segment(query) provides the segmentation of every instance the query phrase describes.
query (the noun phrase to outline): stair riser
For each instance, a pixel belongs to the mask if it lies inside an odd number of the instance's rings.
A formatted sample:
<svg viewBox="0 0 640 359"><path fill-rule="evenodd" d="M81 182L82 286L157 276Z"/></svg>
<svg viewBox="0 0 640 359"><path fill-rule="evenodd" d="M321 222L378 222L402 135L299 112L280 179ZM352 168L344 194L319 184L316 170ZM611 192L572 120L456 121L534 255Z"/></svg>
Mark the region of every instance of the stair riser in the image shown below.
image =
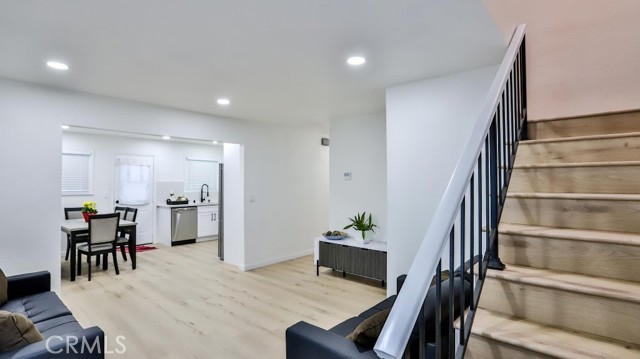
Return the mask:
<svg viewBox="0 0 640 359"><path fill-rule="evenodd" d="M611 138L580 140L534 143L523 143L519 146L515 162L516 166L534 164L557 163L605 162L616 161L633 161L640 160L640 136Z"/></svg>
<svg viewBox="0 0 640 359"><path fill-rule="evenodd" d="M640 166L627 166L575 167L517 168L513 171L508 190L515 192L536 192L559 193L606 193L635 194L640 193Z"/></svg>
<svg viewBox="0 0 640 359"><path fill-rule="evenodd" d="M585 229L640 233L640 202L636 201L608 200L594 200L542 198L519 198L507 197L503 211L501 221L505 223L536 225L552 227Z"/></svg>
<svg viewBox="0 0 640 359"><path fill-rule="evenodd" d="M465 354L465 359L552 359L553 357L530 351L524 348L514 346L489 339L476 335L472 335L469 340L468 348Z"/></svg>
<svg viewBox="0 0 640 359"><path fill-rule="evenodd" d="M598 135L622 133L635 132L640 132L640 112L629 112L602 116L598 116L550 121L530 122L528 128L530 139L542 139L579 136Z"/></svg>
<svg viewBox="0 0 640 359"><path fill-rule="evenodd" d="M564 239L533 237L511 234L499 234L500 258L504 263L597 276L618 279L640 282L640 246L619 245L610 243L592 242Z"/></svg>
<svg viewBox="0 0 640 359"><path fill-rule="evenodd" d="M640 304L606 298L545 287L541 287L487 277L483 290L480 303L480 307L551 326L598 335L632 343L640 344L640 327L633 318L640 318Z"/></svg>

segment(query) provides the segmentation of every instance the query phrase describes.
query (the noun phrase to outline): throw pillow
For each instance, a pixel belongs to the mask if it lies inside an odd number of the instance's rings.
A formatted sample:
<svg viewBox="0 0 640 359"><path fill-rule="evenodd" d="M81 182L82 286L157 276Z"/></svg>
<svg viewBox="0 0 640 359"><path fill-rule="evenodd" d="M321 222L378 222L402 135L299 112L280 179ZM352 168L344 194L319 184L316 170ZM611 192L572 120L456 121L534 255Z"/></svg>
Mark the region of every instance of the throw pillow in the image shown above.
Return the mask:
<svg viewBox="0 0 640 359"><path fill-rule="evenodd" d="M7 303L8 299L8 282L6 277L1 268L0 270L0 306L1 306Z"/></svg>
<svg viewBox="0 0 640 359"><path fill-rule="evenodd" d="M43 336L34 325L32 321L20 314L4 311L0 311L0 352L8 351L18 349L27 345L44 340Z"/></svg>
<svg viewBox="0 0 640 359"><path fill-rule="evenodd" d="M449 272L450 274L449 270L446 270L441 272L441 282L443 282L448 279L449 279L450 275ZM434 286L436 283L436 276L434 276L430 284L430 287Z"/></svg>
<svg viewBox="0 0 640 359"><path fill-rule="evenodd" d="M377 313L366 319L357 326L352 333L347 336L347 338L367 348L373 348L377 339L381 332L387 318L390 312L391 308L387 308Z"/></svg>

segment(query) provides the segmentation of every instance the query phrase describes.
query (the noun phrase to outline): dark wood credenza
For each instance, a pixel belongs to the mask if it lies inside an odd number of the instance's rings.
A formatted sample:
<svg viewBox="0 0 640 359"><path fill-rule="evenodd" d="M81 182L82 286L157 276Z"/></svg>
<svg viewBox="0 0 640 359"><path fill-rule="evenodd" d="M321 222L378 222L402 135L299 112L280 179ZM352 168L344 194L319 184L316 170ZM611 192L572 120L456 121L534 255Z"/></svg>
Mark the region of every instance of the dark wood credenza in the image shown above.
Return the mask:
<svg viewBox="0 0 640 359"><path fill-rule="evenodd" d="M387 267L387 256L386 243L373 241L367 244L363 244L355 240L349 238L341 240L328 240L324 238L317 238L315 242L315 251L316 273L319 276L319 267L327 267L337 271L341 271L345 277L347 273L380 280L384 287L386 279Z"/></svg>

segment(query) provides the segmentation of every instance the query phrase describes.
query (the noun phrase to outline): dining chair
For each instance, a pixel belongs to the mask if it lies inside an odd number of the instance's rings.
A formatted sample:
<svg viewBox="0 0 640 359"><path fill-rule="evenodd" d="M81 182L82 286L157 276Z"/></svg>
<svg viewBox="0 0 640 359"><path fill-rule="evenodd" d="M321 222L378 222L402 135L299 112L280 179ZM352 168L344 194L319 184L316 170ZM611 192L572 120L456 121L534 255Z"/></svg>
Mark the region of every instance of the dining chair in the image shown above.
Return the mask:
<svg viewBox="0 0 640 359"><path fill-rule="evenodd" d="M126 214L128 207L116 206L114 210L114 213L119 213L120 215L120 219L125 219L126 215Z"/></svg>
<svg viewBox="0 0 640 359"><path fill-rule="evenodd" d="M65 220L74 219L78 219L83 218L82 211L82 207L65 207L64 212ZM67 233L67 247L65 256L65 260L68 262L71 248L71 235ZM77 243L86 242L89 234L82 234L77 234L76 239Z"/></svg>
<svg viewBox="0 0 640 359"><path fill-rule="evenodd" d="M77 246L77 274L81 276L82 258L83 252L88 258L88 280L91 281L91 270L92 266L89 259L93 256L103 256L103 269L108 270L108 254L112 253L116 275L119 275L119 270L117 262L116 247L116 240L120 217L120 213L109 213L111 214L96 215L89 217L88 227L89 231L88 242Z"/></svg>
<svg viewBox="0 0 640 359"><path fill-rule="evenodd" d="M120 219L122 220L126 219L128 208L129 207L117 206L114 209L114 213L119 213L120 215ZM99 255L96 259L96 266L100 266L100 258ZM118 230L118 237L122 236L122 231ZM124 258L125 262L127 260L125 256ZM121 248L122 250L122 245Z"/></svg>
<svg viewBox="0 0 640 359"><path fill-rule="evenodd" d="M128 246L130 238L129 230L121 230L117 239L117 244L120 248L124 261L127 261L126 251L126 247ZM123 219L129 221L134 222L136 221L138 209L130 207L126 207L126 211Z"/></svg>

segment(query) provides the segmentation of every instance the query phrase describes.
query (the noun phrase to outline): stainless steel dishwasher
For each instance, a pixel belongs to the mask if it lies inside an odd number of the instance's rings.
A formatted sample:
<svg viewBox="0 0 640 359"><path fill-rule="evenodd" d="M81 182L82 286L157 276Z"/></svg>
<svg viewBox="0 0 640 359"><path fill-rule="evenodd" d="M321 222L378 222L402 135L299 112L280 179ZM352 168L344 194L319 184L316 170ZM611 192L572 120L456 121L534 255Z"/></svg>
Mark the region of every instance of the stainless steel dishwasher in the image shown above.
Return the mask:
<svg viewBox="0 0 640 359"><path fill-rule="evenodd" d="M172 246L175 245L191 243L195 243L197 235L197 207L180 207L171 209L171 232L172 230L171 242Z"/></svg>

